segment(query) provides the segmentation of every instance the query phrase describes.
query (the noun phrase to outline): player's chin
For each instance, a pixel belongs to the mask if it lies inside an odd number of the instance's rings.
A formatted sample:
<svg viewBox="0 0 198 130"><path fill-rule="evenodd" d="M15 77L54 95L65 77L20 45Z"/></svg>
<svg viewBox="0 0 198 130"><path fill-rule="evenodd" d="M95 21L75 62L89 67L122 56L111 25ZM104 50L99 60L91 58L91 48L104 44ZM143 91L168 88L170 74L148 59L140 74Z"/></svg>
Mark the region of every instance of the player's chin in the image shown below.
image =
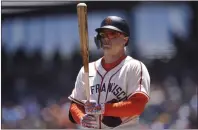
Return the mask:
<svg viewBox="0 0 198 130"><path fill-rule="evenodd" d="M112 47L111 44L103 44L103 48L111 49L110 48Z"/></svg>
<svg viewBox="0 0 198 130"><path fill-rule="evenodd" d="M112 49L113 48L109 45L103 45L103 47L102 47L104 51L108 51Z"/></svg>

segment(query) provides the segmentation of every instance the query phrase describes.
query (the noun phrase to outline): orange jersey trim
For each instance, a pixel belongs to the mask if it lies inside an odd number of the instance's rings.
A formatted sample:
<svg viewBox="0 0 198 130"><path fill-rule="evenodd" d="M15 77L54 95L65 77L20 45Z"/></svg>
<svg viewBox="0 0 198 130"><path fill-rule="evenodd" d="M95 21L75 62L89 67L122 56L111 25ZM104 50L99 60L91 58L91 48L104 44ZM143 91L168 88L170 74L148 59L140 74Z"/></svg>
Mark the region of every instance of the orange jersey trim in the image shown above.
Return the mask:
<svg viewBox="0 0 198 130"><path fill-rule="evenodd" d="M103 68L107 71L109 71L115 67L123 61L121 60L123 60L128 56L124 55L122 56L116 61L112 63L105 63L104 58L103 56L102 60L102 64Z"/></svg>
<svg viewBox="0 0 198 130"><path fill-rule="evenodd" d="M106 103L105 106L105 113L102 115L107 116L124 117L139 115L144 111L145 106L148 101L148 99L144 94L140 93L136 93L127 100L126 101L122 101L117 103Z"/></svg>
<svg viewBox="0 0 198 130"><path fill-rule="evenodd" d="M81 105L76 103L72 103L70 106L70 111L73 118L77 124L80 124L80 121L82 117L83 117L85 113L84 106Z"/></svg>

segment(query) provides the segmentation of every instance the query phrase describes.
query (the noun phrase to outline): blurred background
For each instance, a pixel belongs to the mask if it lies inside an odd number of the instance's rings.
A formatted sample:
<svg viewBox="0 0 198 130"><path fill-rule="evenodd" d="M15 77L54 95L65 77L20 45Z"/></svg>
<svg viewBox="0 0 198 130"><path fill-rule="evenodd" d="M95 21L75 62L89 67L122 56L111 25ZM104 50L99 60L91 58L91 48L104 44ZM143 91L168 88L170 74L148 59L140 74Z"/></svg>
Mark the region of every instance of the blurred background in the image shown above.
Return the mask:
<svg viewBox="0 0 198 130"><path fill-rule="evenodd" d="M1 20L1 31L2 35L1 44L1 87L2 91L1 98L2 103L1 108L2 112L1 123L2 128L38 129L43 128L62 128L46 110L50 106L56 104L67 115L70 103L67 98L73 89L77 74L82 65L82 61L80 53L80 48L76 8L77 2L73 1L51 2L41 1L30 1L26 2L22 1L2 1ZM98 59L101 55L101 51L97 49L94 42L95 28L99 27L102 20L109 15L116 15L122 17L128 21L131 32L131 40L128 49L129 55L143 62L147 67L151 77L151 98L145 109L140 119L142 129L160 129L164 128L169 129L191 129L198 128L197 123L197 113L198 63L198 2L143 2L127 1L123 2L115 1L110 2L104 1L92 2L85 2L88 6L88 22L90 55L90 62ZM68 121L65 128L80 128Z"/></svg>

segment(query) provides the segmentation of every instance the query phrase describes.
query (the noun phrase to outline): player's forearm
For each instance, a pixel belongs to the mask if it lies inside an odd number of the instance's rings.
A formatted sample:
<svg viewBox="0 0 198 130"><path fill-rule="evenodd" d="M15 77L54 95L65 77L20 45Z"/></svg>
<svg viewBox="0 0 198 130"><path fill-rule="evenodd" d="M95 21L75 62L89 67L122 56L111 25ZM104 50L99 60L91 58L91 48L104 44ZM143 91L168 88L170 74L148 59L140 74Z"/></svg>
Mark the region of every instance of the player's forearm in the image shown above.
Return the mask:
<svg viewBox="0 0 198 130"><path fill-rule="evenodd" d="M80 124L80 120L83 115L85 114L84 107L83 106L76 103L72 103L70 107L70 111L73 118L77 124Z"/></svg>
<svg viewBox="0 0 198 130"><path fill-rule="evenodd" d="M138 93L138 94L133 95L131 98L126 101L124 101L116 103L109 103L105 104L105 109L104 116L110 116L121 117L125 117L139 115L143 112L145 106L148 101L147 97L145 95L141 94Z"/></svg>

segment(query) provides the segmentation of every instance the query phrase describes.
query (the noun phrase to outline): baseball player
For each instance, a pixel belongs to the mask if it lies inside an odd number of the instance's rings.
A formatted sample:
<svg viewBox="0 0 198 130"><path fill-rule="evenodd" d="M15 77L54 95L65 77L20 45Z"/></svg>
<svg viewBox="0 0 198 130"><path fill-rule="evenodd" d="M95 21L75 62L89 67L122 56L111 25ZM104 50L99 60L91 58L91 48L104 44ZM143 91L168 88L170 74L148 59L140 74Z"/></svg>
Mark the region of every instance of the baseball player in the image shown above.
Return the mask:
<svg viewBox="0 0 198 130"><path fill-rule="evenodd" d="M125 52L125 46L127 46L129 42L129 38L130 34L129 28L125 20L119 17L115 16L109 16L103 20L101 24L101 27L96 29L97 35L95 36L95 40L97 47L103 49L104 56L96 61L89 64L89 73L90 95L90 101L87 101L83 78L84 72L83 66L80 70L77 77L74 88L69 98L72 101L70 106L69 115L71 121L80 125L83 127L88 128L104 129L107 128L134 128L138 123L138 119L139 115L143 112L146 104L149 100L150 84L150 77L147 69L145 65L141 62L129 56Z"/></svg>

